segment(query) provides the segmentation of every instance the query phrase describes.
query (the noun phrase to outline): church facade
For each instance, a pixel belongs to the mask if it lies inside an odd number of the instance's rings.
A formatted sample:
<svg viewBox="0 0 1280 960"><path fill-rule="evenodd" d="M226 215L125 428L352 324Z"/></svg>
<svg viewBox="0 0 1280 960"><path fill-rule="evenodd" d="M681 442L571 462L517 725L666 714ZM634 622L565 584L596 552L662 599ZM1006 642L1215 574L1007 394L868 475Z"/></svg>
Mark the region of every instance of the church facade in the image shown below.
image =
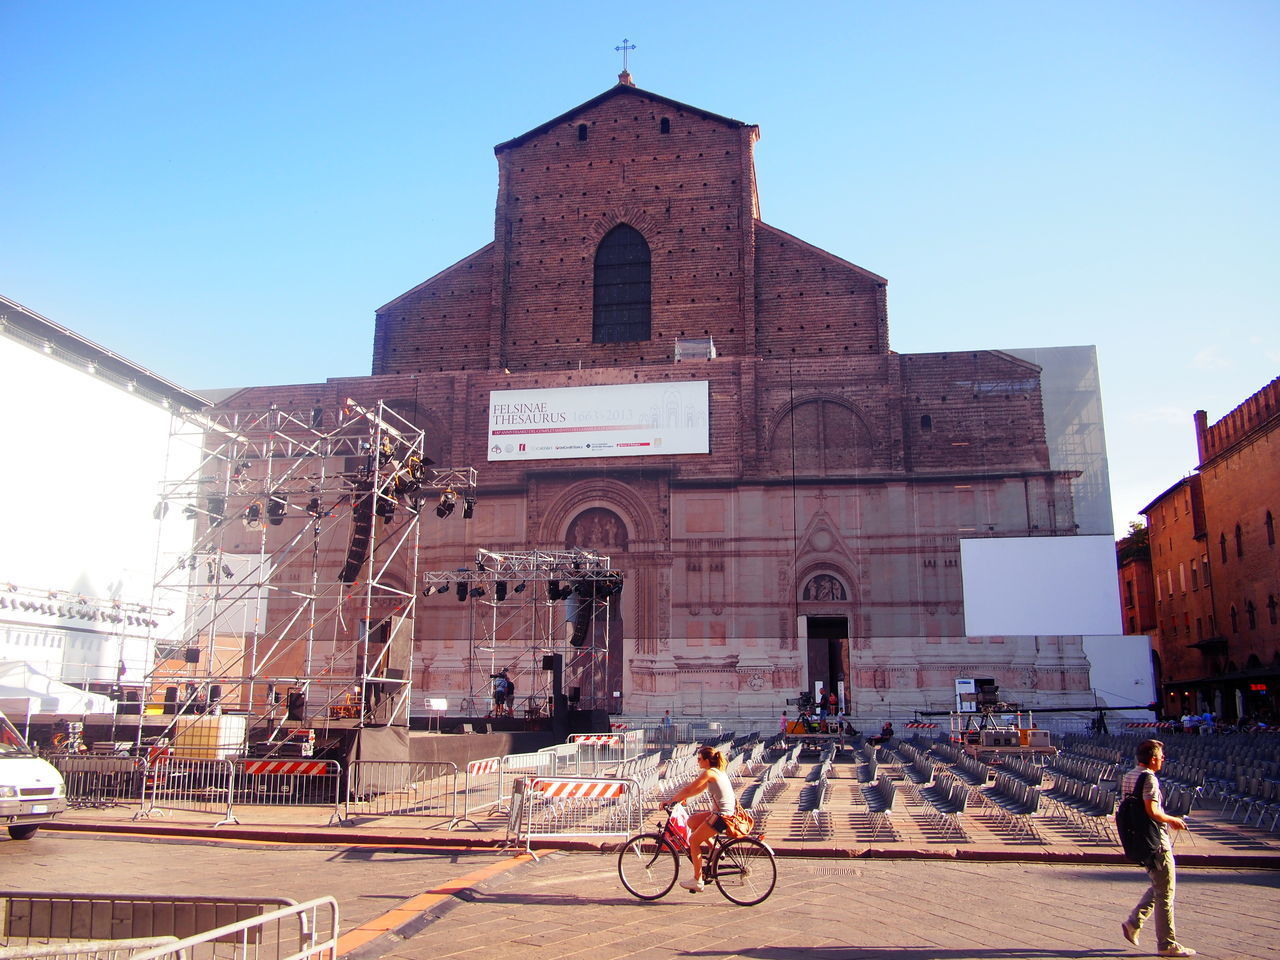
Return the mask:
<svg viewBox="0 0 1280 960"><path fill-rule="evenodd" d="M420 568L453 570L472 561L477 551L589 548L608 554L627 582L609 622L611 708L631 713L715 716L775 713L802 689L840 689L850 713L873 718L950 705L955 677L994 677L1008 698L1043 706L1080 704L1090 681L1080 637L966 637L959 545L961 538L1076 535L1075 471L1052 466L1040 365L1001 350L902 355L890 349L885 278L762 222L752 161L759 128L636 88L625 73L615 87L497 148L498 180L494 240L376 310L371 376L312 384L247 388L222 401L223 410L337 408L346 397L385 401L426 431L429 456L439 464L475 464L480 476L474 519L426 525ZM493 392L706 382L707 453L505 460L490 457L490 405ZM475 672L476 605L420 599L414 629L414 698L465 696ZM335 543L323 559L336 578L344 550ZM676 359L677 344L698 344L697 357Z"/></svg>

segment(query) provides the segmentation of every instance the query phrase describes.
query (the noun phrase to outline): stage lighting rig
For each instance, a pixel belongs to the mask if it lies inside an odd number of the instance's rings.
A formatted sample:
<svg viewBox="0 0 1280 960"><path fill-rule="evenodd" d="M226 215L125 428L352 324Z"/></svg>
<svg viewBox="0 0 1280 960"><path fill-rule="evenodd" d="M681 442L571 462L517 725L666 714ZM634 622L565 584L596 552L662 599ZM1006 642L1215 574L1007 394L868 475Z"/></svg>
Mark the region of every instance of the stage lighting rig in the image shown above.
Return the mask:
<svg viewBox="0 0 1280 960"><path fill-rule="evenodd" d="M446 488L441 495L440 499L435 511L438 518L444 519L451 515L454 511L457 501L457 494L450 488Z"/></svg>

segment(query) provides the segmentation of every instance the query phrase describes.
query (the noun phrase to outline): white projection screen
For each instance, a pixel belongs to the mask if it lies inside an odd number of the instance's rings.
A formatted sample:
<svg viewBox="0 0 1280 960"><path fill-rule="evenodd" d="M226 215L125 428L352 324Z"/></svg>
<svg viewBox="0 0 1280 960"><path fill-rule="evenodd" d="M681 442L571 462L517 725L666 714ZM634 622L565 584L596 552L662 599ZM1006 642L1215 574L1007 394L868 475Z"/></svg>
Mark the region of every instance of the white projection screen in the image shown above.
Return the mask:
<svg viewBox="0 0 1280 960"><path fill-rule="evenodd" d="M961 539L960 544L966 634L970 636L1119 635L1122 631L1114 542L1110 536L1071 536L1065 537L997 538Z"/></svg>
<svg viewBox="0 0 1280 960"><path fill-rule="evenodd" d="M491 392L489 415L488 461L503 461L694 454L709 454L709 390L707 381L595 386Z"/></svg>

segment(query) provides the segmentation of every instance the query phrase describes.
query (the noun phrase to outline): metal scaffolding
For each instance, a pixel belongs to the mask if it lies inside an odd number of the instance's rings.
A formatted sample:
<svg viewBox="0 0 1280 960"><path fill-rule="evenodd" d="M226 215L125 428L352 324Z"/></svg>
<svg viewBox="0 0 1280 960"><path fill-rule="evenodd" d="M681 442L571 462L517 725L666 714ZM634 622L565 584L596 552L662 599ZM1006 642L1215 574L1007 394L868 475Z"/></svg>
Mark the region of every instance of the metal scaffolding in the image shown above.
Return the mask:
<svg viewBox="0 0 1280 960"><path fill-rule="evenodd" d="M286 724L323 728L327 723L404 725L408 724L421 514L433 507L446 516L461 498L468 516L475 501L475 469L429 467L423 432L382 401L366 406L349 399L338 409L231 411L185 414L176 420L170 444L193 444L199 451L199 465L185 477L164 484L157 516L177 507L196 523L191 549L158 565L156 596L187 612L181 641L158 651L147 685L150 703L163 702L169 712L236 711L250 715L249 732L269 730L272 740Z"/></svg>
<svg viewBox="0 0 1280 960"><path fill-rule="evenodd" d="M509 707L511 714L528 717L547 716L552 708L552 673L544 667L544 656L562 655L564 687L571 705L583 709L610 709L608 672L610 606L619 598L623 583L622 572L613 568L609 556L586 550L510 552L481 549L476 553L475 568L423 573L423 596L449 593L478 605L479 636L473 635L467 660L469 696L462 706L463 713L476 716L492 712L495 677L504 669L515 686L514 704Z"/></svg>

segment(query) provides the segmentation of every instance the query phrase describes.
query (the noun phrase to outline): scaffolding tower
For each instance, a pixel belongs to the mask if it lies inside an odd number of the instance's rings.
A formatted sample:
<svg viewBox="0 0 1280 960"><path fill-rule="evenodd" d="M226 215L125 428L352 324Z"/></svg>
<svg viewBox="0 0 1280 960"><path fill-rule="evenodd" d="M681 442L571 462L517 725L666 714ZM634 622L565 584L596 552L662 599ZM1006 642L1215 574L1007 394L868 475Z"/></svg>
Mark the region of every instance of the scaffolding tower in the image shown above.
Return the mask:
<svg viewBox="0 0 1280 960"><path fill-rule="evenodd" d="M247 739L274 741L287 727L408 725L421 515L433 507L445 517L461 499L468 517L475 502L475 469L431 467L424 451L424 433L381 400L367 406L348 398L339 409L228 411L182 414L175 422L170 444L195 446L200 463L184 477L163 483L157 517L177 507L195 524L192 545L182 556L159 558L155 593L186 613L180 641L159 648L147 683L148 701L175 715L228 711L248 714Z"/></svg>
<svg viewBox="0 0 1280 960"><path fill-rule="evenodd" d="M620 599L624 575L612 567L610 557L588 550L511 552L479 549L472 569L425 572L422 576L424 596L450 593L477 604L478 631L473 632L467 662L469 695L462 705L463 714L477 716L499 712L533 719L553 713L553 673L549 657L562 657L564 691L569 705L580 709L610 710L608 674L610 606ZM515 686L515 697L502 709L494 702L495 681L503 671Z"/></svg>

